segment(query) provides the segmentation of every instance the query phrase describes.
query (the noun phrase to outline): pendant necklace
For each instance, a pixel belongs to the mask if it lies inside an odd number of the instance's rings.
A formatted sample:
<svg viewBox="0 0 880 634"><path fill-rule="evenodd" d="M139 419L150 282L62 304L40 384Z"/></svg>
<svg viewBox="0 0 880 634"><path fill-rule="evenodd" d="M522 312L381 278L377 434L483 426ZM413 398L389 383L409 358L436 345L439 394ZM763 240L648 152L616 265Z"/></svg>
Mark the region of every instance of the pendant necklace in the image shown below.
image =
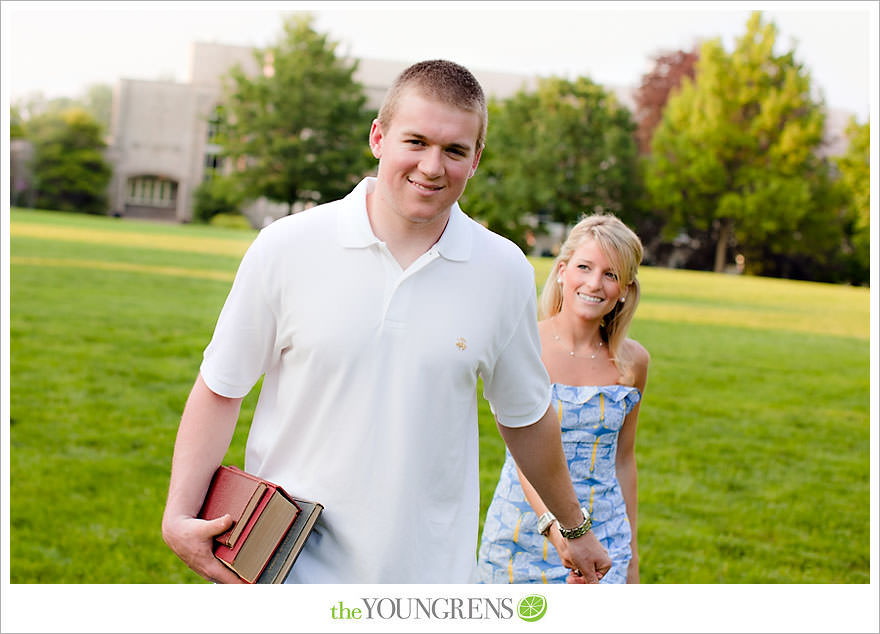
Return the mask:
<svg viewBox="0 0 880 634"><path fill-rule="evenodd" d="M557 319L555 314L551 320L553 327L553 338L561 347L565 348L556 330L555 320ZM600 340L598 347L596 351L590 354L589 359L596 359L597 355L599 351L603 346L604 342ZM579 358L588 358L582 356L576 355L573 349L568 352L569 356Z"/></svg>

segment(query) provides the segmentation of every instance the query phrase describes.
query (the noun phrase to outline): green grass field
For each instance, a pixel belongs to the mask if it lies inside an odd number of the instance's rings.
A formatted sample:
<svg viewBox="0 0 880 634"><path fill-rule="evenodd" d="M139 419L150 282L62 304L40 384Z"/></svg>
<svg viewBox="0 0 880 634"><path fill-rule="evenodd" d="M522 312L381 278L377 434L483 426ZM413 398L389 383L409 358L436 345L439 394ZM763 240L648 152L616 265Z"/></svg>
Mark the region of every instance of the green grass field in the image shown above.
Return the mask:
<svg viewBox="0 0 880 634"><path fill-rule="evenodd" d="M638 433L641 574L645 583L867 583L869 579L869 292L865 289L768 279L646 268L641 271L643 298L631 332L653 355ZM175 226L91 216L11 210L10 441L10 579L12 583L190 583L201 582L165 546L160 537L160 523L178 419L239 260L255 232L220 227ZM481 490L484 515L503 459L503 446L485 403L481 403ZM242 465L246 433L256 399L256 389L247 397L227 461ZM535 258L537 284L542 285L551 261Z"/></svg>

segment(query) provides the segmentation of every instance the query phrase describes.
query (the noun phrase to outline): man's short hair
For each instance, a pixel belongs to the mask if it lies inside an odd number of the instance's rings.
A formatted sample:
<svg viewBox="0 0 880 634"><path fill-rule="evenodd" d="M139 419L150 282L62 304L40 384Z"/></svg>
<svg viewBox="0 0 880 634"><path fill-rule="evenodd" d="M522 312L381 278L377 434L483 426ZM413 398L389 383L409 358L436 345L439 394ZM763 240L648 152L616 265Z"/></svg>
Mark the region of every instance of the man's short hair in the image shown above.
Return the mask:
<svg viewBox="0 0 880 634"><path fill-rule="evenodd" d="M377 117L380 125L385 129L389 127L395 114L400 97L406 89L412 87L417 89L423 96L460 109L477 113L480 118L480 131L477 139L476 150L482 148L485 142L488 118L486 99L481 86L471 72L461 65L445 60L429 60L414 64L407 68L394 80L385 97Z"/></svg>

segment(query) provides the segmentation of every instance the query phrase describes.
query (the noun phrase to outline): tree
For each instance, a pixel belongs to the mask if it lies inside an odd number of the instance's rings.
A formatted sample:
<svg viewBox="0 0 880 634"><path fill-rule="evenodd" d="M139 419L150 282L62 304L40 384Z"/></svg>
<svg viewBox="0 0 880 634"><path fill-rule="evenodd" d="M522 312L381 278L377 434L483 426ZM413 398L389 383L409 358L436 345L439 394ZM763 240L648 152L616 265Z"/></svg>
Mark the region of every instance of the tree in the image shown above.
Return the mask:
<svg viewBox="0 0 880 634"><path fill-rule="evenodd" d="M39 208L90 213L105 213L107 209L107 189L111 175L111 168L103 156L105 146L100 125L83 109L74 107L60 112L49 111L32 119L28 124L28 138L33 142L34 154L32 168L34 183L34 205Z"/></svg>
<svg viewBox="0 0 880 634"><path fill-rule="evenodd" d="M10 107L10 139L22 138L26 136L26 131L25 122L19 107L14 105Z"/></svg>
<svg viewBox="0 0 880 634"><path fill-rule="evenodd" d="M786 228L768 235L767 239L739 245L738 249L747 261L746 270L750 273L770 276L828 282L841 282L849 279L841 249L846 245L845 221L840 193L834 182L830 163L826 160L814 159L802 174L810 195L809 204L797 218L792 220Z"/></svg>
<svg viewBox="0 0 880 634"><path fill-rule="evenodd" d="M644 170L645 157L650 153L650 144L655 130L660 121L670 95L679 89L684 78L694 79L695 67L698 56L698 49L689 52L681 50L671 52L661 53L654 57L654 64L651 71L642 76L641 83L634 96L636 107L634 113L637 129L635 134L641 156L640 163L640 173ZM664 240L663 229L665 221L664 216L648 204L643 204L640 215L632 226L643 239L645 252L644 257L646 263L656 264L665 260L674 250L674 243ZM690 260L701 256L704 250L690 249ZM701 243L695 236L690 236L689 242L693 244Z"/></svg>
<svg viewBox="0 0 880 634"><path fill-rule="evenodd" d="M868 281L870 269L870 123L860 124L852 117L847 127L848 148L844 155L836 158L835 162L839 175L839 184L849 222L852 257L853 281L860 283Z"/></svg>
<svg viewBox="0 0 880 634"><path fill-rule="evenodd" d="M227 117L217 137L223 155L242 167L237 177L248 198L264 197L287 204L291 212L294 204L317 204L343 197L372 166L367 140L370 118L366 108L362 86L353 79L356 63L349 64L335 56L336 45L311 28L311 17L293 16L284 24L284 36L278 44L256 52L256 59L263 73L249 78L239 66L230 71L224 107Z"/></svg>
<svg viewBox="0 0 880 634"><path fill-rule="evenodd" d="M39 116L51 113L59 114L64 111L73 108L82 108L100 124L106 134L110 132L113 92L112 86L105 84L91 84L79 98L73 98L64 96L48 98L38 91L16 99L11 107L24 123Z"/></svg>
<svg viewBox="0 0 880 634"><path fill-rule="evenodd" d="M462 205L475 217L486 223L489 228L526 247L530 215L544 222L551 220L573 225L584 213L612 212L624 219L634 218L638 193L637 150L633 135L635 125L628 110L621 106L613 95L583 76L573 81L557 78L542 79L533 93L522 90L506 101L491 101L487 144L478 170L465 191Z"/></svg>
<svg viewBox="0 0 880 634"><path fill-rule="evenodd" d="M824 107L811 99L809 75L791 52L774 54L777 29L773 23L763 24L760 12L754 12L748 21L746 34L740 38L732 54L726 54L718 40L707 41L701 48L695 80L683 79L681 91L670 98L652 142L652 155L647 165L646 183L655 206L667 213L667 231L711 231L716 243L714 271L722 271L727 263L729 246L736 244L741 251L790 253L793 248L809 253L809 244L791 245L808 218L818 222L826 219L812 195L818 169L816 152L823 139Z"/></svg>
<svg viewBox="0 0 880 634"><path fill-rule="evenodd" d="M641 83L635 94L636 107L634 117L637 123L636 139L643 154L649 153L651 141L655 129L661 120L663 111L670 95L679 88L684 78L694 79L699 54L697 50L688 52L681 50L672 52L662 53L654 57L654 65L651 71L642 76Z"/></svg>
<svg viewBox="0 0 880 634"><path fill-rule="evenodd" d="M110 85L104 84L94 84L89 86L81 100L83 108L92 115L95 119L102 127L105 134L109 134L111 127L111 119L113 96L113 89Z"/></svg>
<svg viewBox="0 0 880 634"><path fill-rule="evenodd" d="M219 214L239 214L244 201L240 185L236 180L235 174L223 176L217 175L201 183L195 190L193 194L193 206L194 218L198 221L207 223L215 216Z"/></svg>

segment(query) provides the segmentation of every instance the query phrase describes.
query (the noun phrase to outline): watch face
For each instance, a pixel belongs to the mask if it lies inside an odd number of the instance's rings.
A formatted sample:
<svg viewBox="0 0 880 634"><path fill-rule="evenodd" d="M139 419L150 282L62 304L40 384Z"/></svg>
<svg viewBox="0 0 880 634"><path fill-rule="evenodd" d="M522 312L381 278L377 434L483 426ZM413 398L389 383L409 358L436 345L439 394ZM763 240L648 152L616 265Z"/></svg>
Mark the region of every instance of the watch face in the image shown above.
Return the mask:
<svg viewBox="0 0 880 634"><path fill-rule="evenodd" d="M537 526L539 533L543 534L547 533L551 525L553 520L553 516L548 513L543 513L538 519Z"/></svg>

